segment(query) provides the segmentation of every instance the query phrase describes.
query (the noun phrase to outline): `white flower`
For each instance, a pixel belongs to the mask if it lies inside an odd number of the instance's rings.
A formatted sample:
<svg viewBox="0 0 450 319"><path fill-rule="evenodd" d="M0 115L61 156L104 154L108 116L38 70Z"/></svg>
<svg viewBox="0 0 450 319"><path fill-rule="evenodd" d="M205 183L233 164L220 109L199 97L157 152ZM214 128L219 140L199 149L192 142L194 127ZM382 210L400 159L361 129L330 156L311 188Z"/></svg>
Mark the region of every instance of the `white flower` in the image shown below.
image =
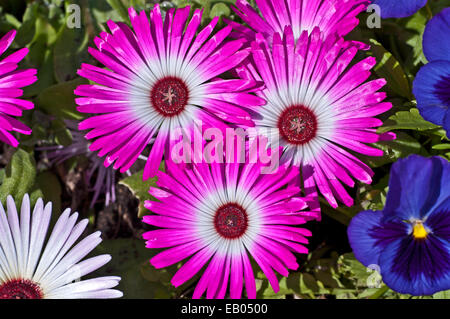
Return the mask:
<svg viewBox="0 0 450 319"><path fill-rule="evenodd" d="M70 209L66 209L61 215L55 225L47 242L46 237L52 213L52 202L47 203L44 208L43 199L38 199L31 215L29 195L25 195L23 199L19 218L14 200L10 195L7 199L7 214L0 202L0 299L33 299L52 298L57 299L76 298L120 298L123 294L119 290L110 289L118 285L121 277L103 277L79 281L81 277L98 269L111 260L111 255L101 255L81 261L87 255L101 242L100 232L96 232L88 236L74 245L84 231L88 223L87 218L77 223L78 213L70 214Z"/></svg>

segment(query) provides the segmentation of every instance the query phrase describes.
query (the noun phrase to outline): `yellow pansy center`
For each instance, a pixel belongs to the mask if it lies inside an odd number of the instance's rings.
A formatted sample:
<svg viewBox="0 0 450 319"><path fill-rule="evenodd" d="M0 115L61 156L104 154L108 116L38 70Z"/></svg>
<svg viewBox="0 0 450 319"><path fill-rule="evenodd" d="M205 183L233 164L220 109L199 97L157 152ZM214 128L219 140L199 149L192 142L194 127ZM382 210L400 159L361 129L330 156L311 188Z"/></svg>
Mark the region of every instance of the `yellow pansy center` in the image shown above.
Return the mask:
<svg viewBox="0 0 450 319"><path fill-rule="evenodd" d="M419 239L421 239L426 238L428 233L423 225L422 221L415 221L413 227L413 234L414 238Z"/></svg>

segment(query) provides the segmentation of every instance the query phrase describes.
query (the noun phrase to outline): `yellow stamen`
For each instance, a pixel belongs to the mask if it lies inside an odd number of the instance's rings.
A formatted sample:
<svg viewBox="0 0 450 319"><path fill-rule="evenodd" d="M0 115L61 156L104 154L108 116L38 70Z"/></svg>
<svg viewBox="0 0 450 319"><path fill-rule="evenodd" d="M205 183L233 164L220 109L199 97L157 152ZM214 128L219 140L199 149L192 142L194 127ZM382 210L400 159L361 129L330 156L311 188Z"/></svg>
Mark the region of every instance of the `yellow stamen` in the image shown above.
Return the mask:
<svg viewBox="0 0 450 319"><path fill-rule="evenodd" d="M413 229L413 234L414 238L418 239L422 239L427 237L427 232L423 225L424 224L420 221L416 221L414 224Z"/></svg>

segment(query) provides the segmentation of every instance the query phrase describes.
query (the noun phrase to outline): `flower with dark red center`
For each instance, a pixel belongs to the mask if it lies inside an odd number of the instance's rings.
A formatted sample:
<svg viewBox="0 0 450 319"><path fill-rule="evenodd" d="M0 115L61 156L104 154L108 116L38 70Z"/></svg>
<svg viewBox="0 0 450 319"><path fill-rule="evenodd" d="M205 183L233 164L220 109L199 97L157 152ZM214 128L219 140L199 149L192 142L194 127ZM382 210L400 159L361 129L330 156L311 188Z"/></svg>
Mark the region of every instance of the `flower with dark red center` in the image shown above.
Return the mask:
<svg viewBox="0 0 450 319"><path fill-rule="evenodd" d="M304 106L299 105L295 105L289 107L280 114L278 121L278 127L281 137L285 139L288 143L301 145L309 142L316 136L317 128L317 119L313 112Z"/></svg>
<svg viewBox="0 0 450 319"><path fill-rule="evenodd" d="M14 118L16 116L22 116L23 110L28 110L33 109L34 105L31 101L19 99L23 94L22 88L32 84L37 81L36 73L36 69L17 70L19 64L29 52L28 48L23 48L0 60L0 140L17 148L19 143L15 136L10 132L16 132L27 135L31 134L31 129ZM6 51L12 43L17 32L13 29L0 39L0 56Z"/></svg>
<svg viewBox="0 0 450 319"><path fill-rule="evenodd" d="M229 25L212 35L219 18L215 18L201 30L202 10L195 10L190 18L190 7L168 10L163 21L158 3L151 11L149 20L144 11L139 14L131 7L129 11L132 29L123 23L107 22L111 33L103 32L95 40L98 49L90 48L89 53L109 69L83 64L78 74L99 85L81 85L74 92L81 97L76 99L79 112L96 114L80 123L79 130L89 130L85 137L91 141L90 151L98 151L98 157L105 157L104 166L112 166L122 172L128 170L147 146L152 146L144 171L144 179L154 176L160 165L166 146L170 146L170 133L181 130L192 134L197 128L194 122L202 122L203 128L216 128L224 130L230 126L254 126L246 109L266 103L261 98L249 93L260 86L255 81L239 79L220 79L219 76L235 67L249 55L249 49L240 50L246 41L242 39L225 41L232 30Z"/></svg>
<svg viewBox="0 0 450 319"><path fill-rule="evenodd" d="M168 77L161 79L155 83L151 90L150 96L152 105L160 114L164 116L169 117L175 116L183 112L188 103L189 97L189 91L185 83L181 79L173 77Z"/></svg>
<svg viewBox="0 0 450 319"><path fill-rule="evenodd" d="M224 298L229 290L230 298L240 298L245 284L248 298L256 298L255 279L251 263L252 258L267 277L275 292L279 291L279 283L275 272L287 277L290 269L294 270L299 267L294 253L307 253L307 249L302 245L308 242L305 236L311 236L310 231L296 226L306 222L311 212L301 211L307 206L304 198L298 197L301 188L288 184L299 176L298 168L283 166L273 174L261 175L262 164L216 163L196 163L191 166L175 165L168 160L167 172L158 172L157 187L151 187L149 192L159 201L147 201L144 206L155 214L144 216L143 222L160 228L143 234L147 248L165 249L149 261L156 268L164 268L182 261L187 260L170 281L176 288L187 281L203 268L205 269L193 293L193 298L199 298L206 292L206 298Z"/></svg>
<svg viewBox="0 0 450 319"><path fill-rule="evenodd" d="M214 221L214 225L216 230L222 237L232 239L241 237L245 232L247 228L248 219L247 214L244 208L237 204L233 203L228 203L218 208L215 214Z"/></svg>
<svg viewBox="0 0 450 319"><path fill-rule="evenodd" d="M385 284L399 293L415 295L429 295L442 291L450 289L450 164L446 159L439 157L426 158L416 155L412 155L404 159L400 159L392 166L385 206L382 211L365 211L361 212L353 218L348 228L348 235L350 244L357 259L366 266L376 266L379 270Z"/></svg>
<svg viewBox="0 0 450 319"><path fill-rule="evenodd" d="M29 280L17 279L12 279L0 284L0 299L42 299L43 295L41 290L39 286Z"/></svg>
<svg viewBox="0 0 450 319"><path fill-rule="evenodd" d="M365 82L371 74L370 70L375 64L375 58L369 57L351 66L351 62L359 49L355 45L333 36L325 37L317 27L309 34L305 31L296 42L291 27L286 27L282 39L280 34L275 33L272 45L260 33L256 37L256 41L252 42L252 61L236 69L243 79L252 79L265 82L266 88L256 93L267 101L266 105L259 107L253 118L257 132L267 137L271 145L280 143L283 148L281 162L300 167L302 180L296 182L303 185L305 193L308 197L317 197L316 185L332 207L337 207L339 201L349 206L353 204L353 199L342 185L354 186L354 179L367 183L371 182L372 170L348 150L372 156L383 156L383 151L363 144L377 142L382 138L376 132L376 128L384 123L375 116L388 110L392 107L391 103L382 103L386 96L385 92L376 92L387 83L383 78ZM317 217L320 218L320 210L316 204Z"/></svg>
<svg viewBox="0 0 450 319"><path fill-rule="evenodd" d="M117 298L122 296L121 291L111 289L119 284L120 278L110 276L81 280L82 277L100 268L111 260L111 255L100 255L81 260L87 255L101 242L100 232L94 233L79 241L88 224L87 218L77 223L78 213L71 214L70 209L66 209L57 220L51 234L47 237L52 211L52 202L44 204L42 199L38 199L31 212L29 195L24 195L19 217L14 200L11 196L7 196L7 213L0 202L0 299L69 299L92 298Z"/></svg>

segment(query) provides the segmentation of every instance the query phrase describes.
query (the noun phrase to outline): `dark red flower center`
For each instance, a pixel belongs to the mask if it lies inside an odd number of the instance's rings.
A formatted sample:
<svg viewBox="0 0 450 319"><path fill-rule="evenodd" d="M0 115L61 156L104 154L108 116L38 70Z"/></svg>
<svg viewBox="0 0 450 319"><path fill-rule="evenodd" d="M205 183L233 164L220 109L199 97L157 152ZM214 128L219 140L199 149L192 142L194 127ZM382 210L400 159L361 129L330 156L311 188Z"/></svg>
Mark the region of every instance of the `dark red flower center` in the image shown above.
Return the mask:
<svg viewBox="0 0 450 319"><path fill-rule="evenodd" d="M295 105L290 107L283 111L279 118L278 123L278 127L281 135L286 141L290 143L299 145L307 143L315 137L317 132L317 119L314 113L309 109L301 105Z"/></svg>
<svg viewBox="0 0 450 319"><path fill-rule="evenodd" d="M11 280L0 285L0 299L42 299L43 297L42 291L38 285L28 280L20 279L14 279L16 280Z"/></svg>
<svg viewBox="0 0 450 319"><path fill-rule="evenodd" d="M166 77L157 81L153 87L152 87L150 96L153 107L162 115L168 117L172 117L177 115L181 113L184 109L188 102L189 94L188 89L186 85L181 79L174 77Z"/></svg>
<svg viewBox="0 0 450 319"><path fill-rule="evenodd" d="M217 211L214 220L214 224L217 231L221 236L230 239L241 237L245 232L247 230L248 222L247 214L244 208L237 204L232 203L221 206Z"/></svg>

